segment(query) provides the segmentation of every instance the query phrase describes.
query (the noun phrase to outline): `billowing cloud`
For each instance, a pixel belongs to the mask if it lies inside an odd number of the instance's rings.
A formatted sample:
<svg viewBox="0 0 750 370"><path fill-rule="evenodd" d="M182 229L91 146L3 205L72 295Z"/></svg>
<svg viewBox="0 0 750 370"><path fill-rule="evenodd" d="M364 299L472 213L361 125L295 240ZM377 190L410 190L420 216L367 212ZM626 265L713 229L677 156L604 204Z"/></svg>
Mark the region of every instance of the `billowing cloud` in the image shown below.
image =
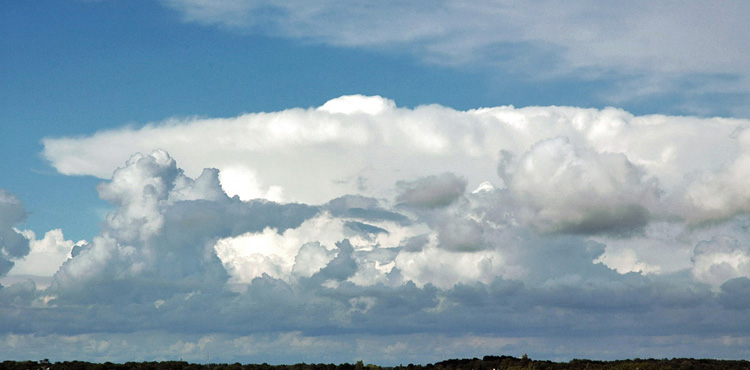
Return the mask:
<svg viewBox="0 0 750 370"><path fill-rule="evenodd" d="M709 241L703 241L696 245L693 259L694 265L691 271L696 278L712 285L718 286L734 278L750 276L750 245L742 244L737 240L731 237L721 235L715 237Z"/></svg>
<svg viewBox="0 0 750 370"><path fill-rule="evenodd" d="M347 47L405 50L428 62L452 65L477 65L520 72L534 79L574 75L587 79L623 79L605 98L612 102L660 95L666 92L684 94L685 104L693 103L691 96L708 96L719 93L745 95L750 90L745 62L750 54L750 49L742 36L750 32L745 17L750 10L743 1L723 1L719 7L699 1L684 1L679 5L626 1L615 6L595 1L574 1L504 2L478 1L467 4L461 1L447 0L424 4L389 1L376 7L343 1L310 2L298 1L253 1L209 2L194 0L163 0L164 5L177 10L185 21Z"/></svg>
<svg viewBox="0 0 750 370"><path fill-rule="evenodd" d="M741 151L718 171L698 175L700 179L691 185L687 192L687 196L701 211L692 218L699 220L727 218L750 211L750 193L748 189L750 174L750 132L743 126L732 132L731 137L740 142Z"/></svg>
<svg viewBox="0 0 750 370"><path fill-rule="evenodd" d="M558 137L538 142L522 156L511 171L506 163L501 163L500 174L509 189L528 209L532 223L544 230L595 233L600 231L623 233L642 228L649 222L649 211L658 201L659 189L655 183L649 183L643 178L646 173L629 161L623 153L601 153L572 145L567 138Z"/></svg>
<svg viewBox="0 0 750 370"><path fill-rule="evenodd" d="M66 240L61 229L47 231L42 239L37 239L33 231L29 230L22 231L22 234L29 240L30 246L30 253L21 259L16 260L14 265L6 277L6 281L29 280L34 282L38 287L42 288L48 286L52 277L66 260L72 257L73 249L86 243L85 239L76 243L70 240Z"/></svg>
<svg viewBox="0 0 750 370"><path fill-rule="evenodd" d="M603 253L589 257L623 272L666 273L692 267L692 248L711 234L709 222L720 222L744 212L741 199L747 196L741 174L747 146L744 133L749 121L713 118L637 116L612 108L601 110L564 107L500 107L461 111L435 105L406 109L385 98L358 96L336 98L317 108L244 115L236 118L177 120L97 133L90 137L45 139L45 155L60 172L108 177L104 169L114 166L115 153L148 152L153 147L165 148L182 162L186 173L198 177L193 180L176 168L170 156L134 157L128 166L117 171L111 182L99 187L103 197L122 207L108 218L109 234L125 240L144 240L162 227L173 210L164 214L164 210L197 207L198 203L181 200L206 200L243 203L254 197L276 201L320 204L317 215L285 230L261 223L245 231L214 236L218 257L234 283L245 284L265 275L291 283L313 275L339 254L336 244L347 238L355 249L353 257L361 270L354 280L363 285L405 281L448 287L458 282L481 281L488 284L495 278L528 276L522 251L526 234L581 235L604 244ZM250 177L223 176L223 170L236 174L242 171ZM238 192L234 200L223 194L228 188ZM129 190L128 184L145 181L147 185ZM723 192L709 191L711 186L732 190ZM182 141L172 140L178 131Z"/></svg>
<svg viewBox="0 0 750 370"><path fill-rule="evenodd" d="M338 197L357 194L371 197L392 199L399 194L398 202L435 206L453 200L467 185L471 190L488 181L509 189L513 199L528 210L523 219L547 230L625 233L641 229L654 212L700 222L729 217L744 210L747 187L743 186L741 173L748 144L743 130L750 124L747 120L660 116L635 116L613 108L601 110L564 107L500 107L461 111L435 105L417 107L413 109L397 108L393 102L379 97L348 96L335 99L318 108L285 110L280 112L243 115L237 118L170 120L141 127L105 131L86 137L44 139L44 155L60 173L93 175L104 178L133 152L147 152L161 147L180 160L188 175L197 177L205 167L219 168L221 187L244 200L258 197L278 201L321 204ZM717 186L730 191L716 192ZM173 140L178 131L181 141Z"/></svg>
<svg viewBox="0 0 750 370"><path fill-rule="evenodd" d="M297 225L317 212L314 208L295 204L285 206L268 202L245 203L236 198L228 198L221 188L218 178L218 171L207 169L196 180L185 176L166 152L158 150L149 155L136 154L127 161L126 166L115 170L111 182L103 183L98 187L100 196L119 207L109 214L101 234L75 251L73 258L66 261L55 275L50 290L61 297L74 296L78 299L132 299L156 301L161 298L168 298L177 292L188 293L196 289L212 291L222 287L228 276L214 250L214 245L219 238L233 236L249 231L259 231L269 226L282 230ZM111 296L91 295L92 291Z"/></svg>
<svg viewBox="0 0 750 370"><path fill-rule="evenodd" d="M8 330L4 342L91 338L93 356L136 350L121 342L153 333L170 340L154 348L190 356L228 346L252 357L257 341L265 339L291 351L305 347L313 354L322 351L309 338L324 338L332 344L350 343L330 358L347 362L346 353L370 353L375 361L399 358L420 344L409 342L445 335L480 338L483 353L538 346L538 353L553 356L545 347L566 345L565 337L590 338L559 356L610 355L599 343L616 340L611 333L622 333L644 354L657 336L709 346L718 338L741 338L747 330L748 250L745 244L750 217L739 199L746 197L740 172L747 145L741 134L749 121L660 116L635 116L617 109L594 110L565 107L500 107L461 111L435 105L405 109L382 97L347 96L315 108L246 115L237 118L172 121L97 133L89 137L45 139L45 156L61 173L98 175L105 179L97 188L101 197L114 205L97 236L75 245L54 231L43 238L66 254L47 287L21 281L0 289L0 325ZM735 201L712 201L717 194L699 189L722 186ZM358 341L383 344L383 351L365 351L351 346ZM111 176L101 173L117 155L124 153ZM253 176L223 177L226 168ZM29 338L26 334L43 330L47 337ZM728 352L737 355L741 344L733 344ZM687 348L674 343L671 354Z"/></svg>

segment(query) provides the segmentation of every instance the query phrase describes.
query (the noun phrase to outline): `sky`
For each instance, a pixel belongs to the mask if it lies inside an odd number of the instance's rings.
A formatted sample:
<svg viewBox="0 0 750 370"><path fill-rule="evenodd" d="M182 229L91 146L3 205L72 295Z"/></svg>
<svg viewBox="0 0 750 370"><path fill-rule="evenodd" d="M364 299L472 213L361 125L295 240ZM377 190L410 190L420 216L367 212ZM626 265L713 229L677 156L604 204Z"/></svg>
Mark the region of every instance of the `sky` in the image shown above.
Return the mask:
<svg viewBox="0 0 750 370"><path fill-rule="evenodd" d="M693 357L750 360L750 84L749 3L742 1L409 1L141 0L0 1L0 358L14 360L152 361L163 360L289 364L363 361L383 365L430 363L450 358L508 355L553 360Z"/></svg>

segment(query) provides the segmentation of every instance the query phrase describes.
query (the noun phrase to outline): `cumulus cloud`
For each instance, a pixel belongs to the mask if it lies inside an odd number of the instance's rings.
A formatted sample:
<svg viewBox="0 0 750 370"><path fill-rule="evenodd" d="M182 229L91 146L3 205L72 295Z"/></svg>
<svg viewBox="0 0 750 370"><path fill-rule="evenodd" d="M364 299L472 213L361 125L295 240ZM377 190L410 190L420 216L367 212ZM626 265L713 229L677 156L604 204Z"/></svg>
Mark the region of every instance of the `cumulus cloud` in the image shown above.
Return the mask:
<svg viewBox="0 0 750 370"><path fill-rule="evenodd" d="M461 111L435 105L404 109L381 97L352 96L333 100L322 107L249 115L222 120L200 119L167 122L94 134L90 137L45 139L45 155L60 172L97 175L111 160L97 152L124 152L151 145L167 149L132 155L96 188L114 207L98 235L75 246L55 231L44 236L47 244L69 251L47 288L21 282L0 290L0 325L13 333L40 330L64 337L103 331L177 333L194 335L163 348L187 354L228 343L243 348L255 338L269 338L290 349L312 337L328 336L336 343L347 336L375 341L401 336L478 335L491 343L516 343L517 338L558 338L560 333L599 339L623 330L641 339L657 335L701 335L706 327L731 337L750 327L744 315L748 250L744 244L750 219L740 202L718 202L714 209L700 202L700 187L718 183L741 196L741 176L734 176L747 148L740 134L750 121L633 115L617 109L594 110L565 107L500 107ZM222 177L224 167L251 171L250 193L226 194L231 177ZM41 310L25 310L23 322L6 315L19 307L45 307ZM416 344L397 344L383 346L396 354L408 352ZM167 139L180 131L183 143ZM102 354L113 348L99 342Z"/></svg>
<svg viewBox="0 0 750 370"><path fill-rule="evenodd" d="M236 118L171 120L139 127L104 131L88 137L44 139L44 155L60 173L94 175L104 178L133 152L149 152L154 148L163 148L180 160L187 175L197 177L205 167L217 168L222 189L245 200L260 198L276 201L322 204L339 197L353 195L397 200L402 203L434 207L456 199L468 187L475 190L480 184L495 183L511 192L511 196L527 211L524 219L544 229L586 233L606 232L624 234L640 230L651 216L668 214L694 222L720 219L744 212L744 188L741 174L748 145L742 132L749 124L747 120L660 116L635 116L612 107L602 110L565 107L499 107L460 111L435 105L417 107L413 109L397 108L393 102L379 97L348 96L332 100L319 108L293 109L270 113L248 114ZM179 130L182 141L171 140ZM732 191L717 192L718 187Z"/></svg>
<svg viewBox="0 0 750 370"><path fill-rule="evenodd" d="M245 203L236 198L230 198L222 191L216 170L205 170L196 180L185 176L166 152L158 150L149 155L137 154L131 157L124 166L115 171L111 181L103 183L98 187L101 197L112 202L118 208L109 214L101 234L76 250L72 258L66 261L55 275L50 289L61 297L74 296L78 299L149 299L153 301L169 297L177 292L186 293L199 289L210 290L221 289L228 276L214 250L215 240L269 227L274 227L280 230L295 226L317 212L314 208L295 204L285 206L265 201ZM110 295L106 297L93 295L92 291Z"/></svg>
<svg viewBox="0 0 750 370"><path fill-rule="evenodd" d="M667 273L691 267L692 247L712 232L697 234L690 227L725 220L743 212L742 162L748 147L744 133L749 121L713 118L637 116L612 108L602 110L565 107L499 107L460 111L435 105L404 109L386 98L355 95L334 99L317 108L244 115L236 118L173 120L132 128L100 132L88 137L44 139L44 154L61 173L106 176L103 169L112 167L112 156L161 146L180 158L184 173L166 153L136 156L99 189L102 197L121 207L109 216L104 237L142 243L158 234L170 220L181 226L206 207L223 216L233 214L220 204L250 205L309 212L295 226L283 221L281 229L250 217L229 232L216 233L224 219L217 216L194 232L214 233L206 242L218 252L218 258L234 283L242 285L265 275L291 283L313 275L339 254L336 244L348 239L355 249L353 256L361 271L354 280L363 285L407 281L447 287L459 282L480 281L487 283L498 277L521 277L529 273L520 251L528 233L580 235L605 244L603 253L589 258L624 272ZM318 204L314 207L272 203L279 200ZM223 171L237 174L238 168L253 176L223 176ZM235 189L239 198L228 198L226 189ZM170 140L178 130L184 141ZM375 250L391 250L376 257ZM169 236L187 244L187 238ZM465 259L467 265L450 266ZM712 191L718 186L732 191Z"/></svg>
<svg viewBox="0 0 750 370"><path fill-rule="evenodd" d="M730 137L740 142L740 152L730 161L724 164L723 168L713 173L703 173L699 180L693 183L687 191L687 196L699 210L693 217L698 221L727 218L750 211L750 188L747 180L750 176L750 133L744 126L734 131Z"/></svg>
<svg viewBox="0 0 750 370"><path fill-rule="evenodd" d="M21 232L29 241L30 247L30 253L21 259L16 260L14 265L5 280L32 280L38 288L43 288L49 285L51 278L60 267L67 259L72 257L72 253L73 249L86 243L85 239L76 243L70 240L66 240L61 229L55 229L45 233L43 239L37 239L33 231L29 230L25 230Z"/></svg>
<svg viewBox="0 0 750 370"><path fill-rule="evenodd" d="M501 162L500 173L509 190L527 207L533 224L544 230L592 233L603 231L617 233L625 233L643 228L649 221L649 210L658 202L659 192L657 185L644 181L644 171L632 164L623 153L600 153L572 145L567 138L558 137L539 142L521 156L510 175L505 163Z"/></svg>
<svg viewBox="0 0 750 370"><path fill-rule="evenodd" d="M698 280L705 282L717 287L731 279L750 276L750 246L741 243L737 240L729 236L719 235L708 241L703 241L697 244L694 251L692 273Z"/></svg>

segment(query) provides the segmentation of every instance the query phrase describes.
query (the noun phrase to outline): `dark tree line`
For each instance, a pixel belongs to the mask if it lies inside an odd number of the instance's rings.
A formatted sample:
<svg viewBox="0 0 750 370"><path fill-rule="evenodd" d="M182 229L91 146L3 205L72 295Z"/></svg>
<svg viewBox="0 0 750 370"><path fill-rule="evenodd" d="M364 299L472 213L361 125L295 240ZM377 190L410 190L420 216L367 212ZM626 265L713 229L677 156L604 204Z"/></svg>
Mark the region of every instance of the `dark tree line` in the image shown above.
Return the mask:
<svg viewBox="0 0 750 370"><path fill-rule="evenodd" d="M481 359L453 359L425 365L410 364L405 366L385 367L374 365L364 365L362 361L352 364L348 363L338 364L310 364L302 363L291 365L247 364L198 364L181 361L106 363L93 363L78 361L51 362L47 360L35 361L5 361L0 364L0 370L705 370L723 370L727 369L750 370L750 362L743 360L724 360L679 358L667 359L642 359L607 361L600 361L576 359L569 362L559 362L532 360L525 355L519 358L510 356L486 356Z"/></svg>

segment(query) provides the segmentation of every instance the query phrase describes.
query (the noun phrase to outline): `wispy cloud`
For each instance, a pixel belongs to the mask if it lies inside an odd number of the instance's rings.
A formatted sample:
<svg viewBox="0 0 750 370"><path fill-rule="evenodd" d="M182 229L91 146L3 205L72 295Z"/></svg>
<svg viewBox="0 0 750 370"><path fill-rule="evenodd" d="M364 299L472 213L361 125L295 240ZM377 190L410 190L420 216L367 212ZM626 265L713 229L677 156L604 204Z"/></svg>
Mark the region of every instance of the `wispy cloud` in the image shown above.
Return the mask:
<svg viewBox="0 0 750 370"><path fill-rule="evenodd" d="M745 20L750 12L750 7L743 1L723 1L709 4L701 1L663 2L627 1L614 4L595 1L484 1L467 3L458 1L418 2L389 1L376 4L340 1L306 2L237 0L213 2L190 0L164 0L164 4L177 10L186 21L339 46L405 51L424 61L455 66L490 66L523 74L529 79L550 79L573 76L583 80L618 81L602 93L604 101L614 104L647 98L681 95L682 100L698 106L702 99L688 99L691 95L705 98L717 94L739 95L744 103L733 111L747 113L747 96L750 86L745 62L750 55L750 48L745 40L750 28Z"/></svg>

